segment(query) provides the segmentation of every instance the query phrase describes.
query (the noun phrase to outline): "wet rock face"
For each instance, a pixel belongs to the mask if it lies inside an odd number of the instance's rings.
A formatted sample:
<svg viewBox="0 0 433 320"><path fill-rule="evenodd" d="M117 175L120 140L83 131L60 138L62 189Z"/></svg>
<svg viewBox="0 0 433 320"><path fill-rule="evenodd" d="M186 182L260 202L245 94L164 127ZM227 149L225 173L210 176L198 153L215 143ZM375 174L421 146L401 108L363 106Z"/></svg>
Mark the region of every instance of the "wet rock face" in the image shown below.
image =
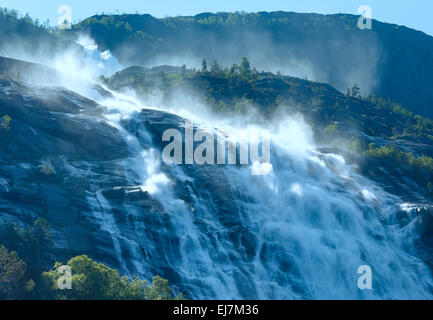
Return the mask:
<svg viewBox="0 0 433 320"><path fill-rule="evenodd" d="M275 196L259 182L237 166L197 165L182 165L170 166L160 162L160 154L166 143L160 140L165 129L177 129L183 133L184 119L161 111L147 110L136 112L116 123L109 121L108 111L93 101L65 89L49 87L31 87L6 79L0 80L0 116L8 115L12 118L9 130L0 129L0 224L8 221L30 226L38 217L50 222L54 244L53 260L65 261L74 255L85 254L128 275L135 274L148 279L157 274L166 278L191 298L314 298L312 291L304 281L302 257L308 261L310 256L321 259L323 250L316 250L316 245L332 252L326 259L338 255L337 246L344 246L344 242L334 243L333 232L336 228L351 235L345 241L355 241L347 228L361 224L356 230L369 246L380 244L386 235L376 223L378 200L371 205L350 191L353 186L338 181L321 190L317 181L325 182L335 177L317 165L297 166L295 159L283 157L275 162L279 187L284 189L284 197ZM430 216L420 216L404 209L398 217L401 228L420 235L420 239L431 239ZM307 200L291 192L292 180L300 183L304 180L319 187ZM293 229L294 234L287 233L297 222L302 230L320 232L324 238L308 247L315 238L303 238ZM327 209L322 209L331 194L335 202ZM330 217L336 221L331 229L326 223ZM382 223L392 225L397 222L391 219ZM371 223L375 228L365 233Z"/></svg>
<svg viewBox="0 0 433 320"><path fill-rule="evenodd" d="M199 280L183 281L184 276L178 273L176 263L183 259L179 246L183 239L182 232L176 231L178 217L173 217L173 210L166 210L167 204L140 187L141 180L134 174L128 159L135 156L126 143L123 135L105 120L102 107L94 102L65 89L44 87L30 88L23 84L4 79L0 83L0 116L8 115L12 118L10 130L1 132L0 175L0 223L7 221L23 226L30 225L38 218L42 217L50 223L55 247L53 254L56 260L64 261L74 255L84 254L118 269L125 274L135 273L147 278L158 273L165 277L191 295L193 291L202 296L211 296L216 294L202 286ZM250 260L256 251L254 239L241 221L242 210L237 207L236 194L219 166L179 166L186 178L179 178L176 168L161 164L161 172L169 178L177 205L188 214L192 225L196 225L202 237L212 246L211 250L217 252L220 238L226 238L242 254L218 259L232 259L238 263ZM161 140L162 132L168 128L180 128L184 123L184 119L162 112L145 110L122 123L129 134L136 137L142 149L155 148L160 152L164 146ZM213 225L222 225L225 229L217 231ZM208 208L196 206L206 204ZM214 218L218 222L209 224Z"/></svg>
<svg viewBox="0 0 433 320"><path fill-rule="evenodd" d="M102 108L92 101L64 89L53 89L41 88L31 89L18 83L2 80L0 84L0 107L3 115L9 115L14 123L10 131L3 135L2 142L5 148L4 156L20 161L52 156L57 157L63 155L69 160L111 160L123 158L127 154L125 144L116 130L101 118Z"/></svg>
<svg viewBox="0 0 433 320"><path fill-rule="evenodd" d="M86 254L127 274L134 273L147 277L157 273L163 275L176 283L182 283L173 263L182 257L178 249L180 239L175 231L176 226L164 209L164 204L139 187L140 180L131 178L126 158L133 157L121 133L105 120L102 114L103 108L94 102L65 89L44 87L30 88L20 83L4 79L0 83L0 116L7 115L12 118L10 129L1 131L0 174L0 223L7 221L23 226L30 225L40 216L50 223L55 246L54 253L57 260L65 260L75 255ZM182 199L190 210L194 211L192 195L206 199L216 204L215 210L223 223L228 226L233 239L242 247L242 238L238 233L240 227L235 208L226 205L234 202L230 197L229 187L221 171L205 168L199 170L191 166L187 168L188 174L196 177L196 182L179 180L170 167L162 167L173 182L176 198ZM124 124L133 136L137 136L144 149L155 142L157 148L164 127L177 127L182 119L159 112L146 111ZM143 128L150 129L152 137L150 142L147 137L139 138ZM208 237L215 237L214 230L206 230ZM199 214L195 220L205 226Z"/></svg>
<svg viewBox="0 0 433 320"><path fill-rule="evenodd" d="M0 116L7 115L11 117L10 130L0 130L0 175L1 179L0 200L1 221L8 220L22 225L30 224L39 217L45 218L51 225L59 257L69 257L73 254L89 253L89 255L111 257L110 238L98 232L99 226L87 213L90 209L85 193L94 191L96 185L100 184L101 188L126 184L122 161L128 154L125 142L117 130L108 124L101 115L102 108L94 102L65 89L41 87L32 89L22 84L4 79L0 81Z"/></svg>
<svg viewBox="0 0 433 320"><path fill-rule="evenodd" d="M7 76L12 77L17 77L25 79L37 83L58 83L60 79L60 75L58 74L56 70L46 66L38 64L26 62L20 60L12 59L0 56L0 68Z"/></svg>

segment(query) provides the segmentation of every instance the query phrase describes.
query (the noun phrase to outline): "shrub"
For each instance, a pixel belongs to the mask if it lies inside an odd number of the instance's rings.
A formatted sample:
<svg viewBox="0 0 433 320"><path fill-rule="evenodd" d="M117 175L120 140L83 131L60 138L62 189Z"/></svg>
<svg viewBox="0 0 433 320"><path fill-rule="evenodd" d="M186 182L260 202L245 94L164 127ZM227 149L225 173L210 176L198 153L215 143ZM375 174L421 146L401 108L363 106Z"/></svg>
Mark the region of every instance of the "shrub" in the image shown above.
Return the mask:
<svg viewBox="0 0 433 320"><path fill-rule="evenodd" d="M59 269L62 265L58 262L54 265L54 269L43 273L43 277L46 288L50 298L59 299L100 300L171 300L175 299L168 281L157 276L153 278L152 284L148 286L146 280L141 280L135 276L131 279L125 276L120 276L117 270L112 269L105 265L94 261L85 255L81 255L70 260L67 264L71 269L72 275L72 288L69 290L62 290L58 289L58 280L62 275ZM184 299L183 295L179 294L177 299Z"/></svg>
<svg viewBox="0 0 433 320"><path fill-rule="evenodd" d="M325 129L325 130L328 134L332 134L336 133L337 129L338 129L338 125L336 124L332 124L328 125Z"/></svg>
<svg viewBox="0 0 433 320"><path fill-rule="evenodd" d="M2 117L0 123L0 127L5 130L8 131L10 130L10 124L11 120L10 116L6 115Z"/></svg>
<svg viewBox="0 0 433 320"><path fill-rule="evenodd" d="M42 159L39 164L38 167L41 173L42 173L46 175L51 175L55 173L55 170L53 166L52 165L51 161L48 159Z"/></svg>
<svg viewBox="0 0 433 320"><path fill-rule="evenodd" d="M15 251L10 252L2 244L0 247L0 299L24 299L27 293L33 290L34 284L33 280L26 280L26 263L20 259Z"/></svg>

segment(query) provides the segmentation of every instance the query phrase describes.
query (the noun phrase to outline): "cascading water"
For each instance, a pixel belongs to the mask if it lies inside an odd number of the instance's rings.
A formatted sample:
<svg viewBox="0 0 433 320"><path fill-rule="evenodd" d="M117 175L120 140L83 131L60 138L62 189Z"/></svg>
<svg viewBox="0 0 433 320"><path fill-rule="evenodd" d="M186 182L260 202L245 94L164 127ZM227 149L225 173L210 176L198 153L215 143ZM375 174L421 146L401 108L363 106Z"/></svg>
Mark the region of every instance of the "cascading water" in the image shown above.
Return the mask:
<svg viewBox="0 0 433 320"><path fill-rule="evenodd" d="M157 273L165 276L190 298L213 299L376 299L432 298L433 281L429 268L413 254L411 233L393 223L402 201L360 176L338 155L321 153L315 148L310 129L297 117L288 118L272 129L271 163L273 167L267 175L260 176L252 175L250 166L226 165L166 165L161 162L161 136L157 134L160 126L180 128L182 120L170 113L142 106L134 99L112 92L114 98L98 100L100 104L107 107L106 119L121 132L129 146L131 156L123 161L130 185L113 188L125 194L119 206L129 215L121 221L115 217L120 208L114 209L102 190L98 190L88 198L102 229L109 232L113 240L114 253L124 274L137 274L148 279ZM373 290L359 290L357 269L363 265L371 267L373 278ZM233 125L218 121L198 124L218 130L242 130ZM141 209L142 204L148 208L145 215Z"/></svg>
<svg viewBox="0 0 433 320"><path fill-rule="evenodd" d="M112 254L112 264L126 275L136 274L147 279L157 274L169 279L170 283L193 299L391 299L433 298L433 281L429 268L416 255L413 242L417 237L408 221L403 229L396 216L403 210L414 212L400 200L361 176L339 155L322 153L315 147L310 128L298 117L289 117L267 127L271 133L271 167L267 175L253 175L251 166L227 165L167 165L161 162L162 132L168 128L181 129L185 118L192 120L196 126L219 133L231 131L241 135L249 128L227 119L219 119L195 112L201 109L176 106L169 108L144 106L132 97L110 91L112 98L107 98L86 90L80 81L79 86L71 87L106 107L105 120L120 132L129 149L129 156L120 163L128 185L107 186L95 181L86 193L89 209L100 230L95 231L108 234L113 244L104 244ZM372 268L372 290L360 290L358 286L358 268L364 264ZM417 217L408 215L411 221Z"/></svg>

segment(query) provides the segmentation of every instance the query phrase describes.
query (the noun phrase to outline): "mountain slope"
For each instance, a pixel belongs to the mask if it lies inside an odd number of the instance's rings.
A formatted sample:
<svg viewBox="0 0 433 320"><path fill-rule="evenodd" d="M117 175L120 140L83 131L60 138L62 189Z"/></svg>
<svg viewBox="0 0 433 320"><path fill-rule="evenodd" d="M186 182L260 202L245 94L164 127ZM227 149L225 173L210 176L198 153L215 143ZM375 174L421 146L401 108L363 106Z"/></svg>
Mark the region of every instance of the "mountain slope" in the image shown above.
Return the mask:
<svg viewBox="0 0 433 320"><path fill-rule="evenodd" d="M135 274L147 280L158 273L191 298L212 299L305 299L428 298L432 296L432 214L427 183L431 179L433 167L420 154L433 155L429 138L433 130L431 121L421 118L378 98L362 99L354 92L349 98L326 84L246 69L246 62L239 68L198 72L189 69L164 66L149 69L138 67L128 68L103 81L112 90L86 83L93 100L61 87L35 84L28 76L43 72L55 79L56 70L2 57L0 64L6 72L0 76L0 229L0 242L8 243L7 227L11 222L26 229L42 217L51 225L54 247L44 254L39 267L48 268L53 259L65 262L73 256L84 254L127 275ZM165 143L160 139L166 129L184 130L185 120L177 114L185 105L178 100L179 92L184 99L193 91L201 108L212 107L215 117L203 118L196 124L214 132L229 130L216 119L243 119L240 124L233 124L232 130L241 131L252 124L269 128L273 132L271 154L272 171L266 176L253 176L248 165L186 165L170 166L160 161ZM367 150L347 148L347 162L337 154L344 149L341 143L331 144L339 136L357 139L362 147L373 141L379 146L393 144L405 152L412 151L412 158L400 155L399 161L381 157L378 148L369 146ZM357 286L357 267L368 263L375 271L375 292L361 292ZM137 91L140 102L118 92L130 88ZM302 113L314 129L317 147L309 128L295 113ZM149 100L157 92L160 103L150 104Z"/></svg>
<svg viewBox="0 0 433 320"><path fill-rule="evenodd" d="M113 90L134 89L140 99L145 103L153 100L156 92L162 105L172 109L189 107L198 103L210 107L216 115L224 115L228 117L238 117L242 114L250 122L272 122L285 115L300 113L313 128L317 142L324 148L337 148L355 163L359 164L363 173L379 181L392 192L410 201L420 200L431 196L433 173L433 123L430 119L421 117L404 109L399 105L377 97L362 98L358 95L352 96L343 95L328 84L313 82L293 77L250 71L250 75L242 76L240 72L224 71L197 72L180 68L163 66L151 68L131 67L117 73L105 82ZM399 183L400 174L414 180L414 185ZM394 172L397 164L399 172L395 178L390 172ZM184 105L186 97L196 97Z"/></svg>
<svg viewBox="0 0 433 320"><path fill-rule="evenodd" d="M214 59L228 67L245 55L258 69L278 71L300 77L307 76L311 79L329 83L341 91L345 91L356 83L360 86L363 94L376 94L402 104L411 111L424 115L433 116L433 76L430 71L433 67L433 38L421 32L401 26L373 21L373 30L359 30L357 26L358 16L343 14L332 15L302 14L287 12L261 12L248 14L230 13L205 13L190 17L172 17L157 19L149 15L101 15L88 18L74 26L74 30L88 32L96 41L101 48L109 49L126 65L184 64L198 66L205 57L210 64Z"/></svg>
<svg viewBox="0 0 433 320"><path fill-rule="evenodd" d="M162 274L191 298L212 299L302 299L431 298L433 281L430 275L430 233L426 232L431 224L431 209L418 207L400 208L401 200L358 174L337 155L314 148L306 126L296 119L281 118L280 134L272 139L272 158L273 172L268 176L252 176L248 166L183 165L169 166L159 161L164 144L160 139L166 128L182 131L185 119L174 114L137 105L114 92L111 99L102 98L100 104L63 88L53 87L29 87L25 82L3 77L0 82L0 115L8 114L11 120L8 126L1 126L0 191L1 226L10 221L24 227L30 225L38 218L43 218L51 224L54 247L52 251L57 260L65 261L76 254L85 254L128 275L135 274L147 279L156 274ZM375 291L359 291L357 285L357 267L367 263L375 270ZM330 96L340 94L327 85ZM400 237L406 239L402 247ZM2 231L0 237L8 235Z"/></svg>

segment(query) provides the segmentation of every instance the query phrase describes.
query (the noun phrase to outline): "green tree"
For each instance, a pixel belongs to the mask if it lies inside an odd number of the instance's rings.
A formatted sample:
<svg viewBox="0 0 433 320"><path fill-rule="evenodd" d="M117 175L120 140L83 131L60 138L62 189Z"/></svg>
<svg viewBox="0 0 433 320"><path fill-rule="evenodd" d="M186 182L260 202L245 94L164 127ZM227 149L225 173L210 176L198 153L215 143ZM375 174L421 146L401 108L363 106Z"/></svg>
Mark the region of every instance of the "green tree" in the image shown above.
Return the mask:
<svg viewBox="0 0 433 320"><path fill-rule="evenodd" d="M125 29L129 32L133 32L133 28L132 27L129 23L130 22L126 22L125 25Z"/></svg>
<svg viewBox="0 0 433 320"><path fill-rule="evenodd" d="M336 124L329 124L325 129L325 131L329 134L334 134L336 133L338 129L338 125Z"/></svg>
<svg viewBox="0 0 433 320"><path fill-rule="evenodd" d="M216 60L212 63L211 68L211 70L210 70L212 74L216 76L220 76L222 74L222 70L217 61Z"/></svg>
<svg viewBox="0 0 433 320"><path fill-rule="evenodd" d="M5 130L8 131L10 130L10 126L11 120L10 116L6 115L4 115L1 119L0 123L0 127Z"/></svg>
<svg viewBox="0 0 433 320"><path fill-rule="evenodd" d="M33 238L35 243L36 253L36 263L39 264L41 260L42 255L41 251L48 247L52 245L51 238L50 230L50 226L48 222L46 220L42 219L38 219L34 222L33 226L31 230Z"/></svg>
<svg viewBox="0 0 433 320"><path fill-rule="evenodd" d="M243 57L241 61L240 68L240 72L242 77L245 78L249 78L251 71L250 64L246 57Z"/></svg>
<svg viewBox="0 0 433 320"><path fill-rule="evenodd" d="M99 79L103 84L107 85L109 82L110 78L103 76L105 75L101 75L100 74Z"/></svg>
<svg viewBox="0 0 433 320"><path fill-rule="evenodd" d="M236 64L232 64L231 68L230 68L228 76L231 77L235 77L239 75L240 69L238 65Z"/></svg>
<svg viewBox="0 0 433 320"><path fill-rule="evenodd" d="M172 290L169 285L168 280L163 279L159 276L155 276L153 279L152 283L148 288L147 292L146 293L146 300L173 300Z"/></svg>
<svg viewBox="0 0 433 320"><path fill-rule="evenodd" d="M358 97L360 93L360 89L358 85L356 84L355 83L351 90L351 96L354 97Z"/></svg>
<svg viewBox="0 0 433 320"><path fill-rule="evenodd" d="M59 261L54 265L54 269L43 273L44 286L44 290L50 298L59 299L100 300L142 300L146 299L159 300L165 300L174 299L171 289L167 281L159 277L155 277L151 285L147 287L147 282L135 276L131 279L125 276L120 276L117 270L112 269L105 265L94 261L85 255L82 255L71 259L67 264L71 269L72 275L72 288L69 290L58 290L58 280L62 275L59 269L62 265ZM178 298L185 298L181 293Z"/></svg>
<svg viewBox="0 0 433 320"><path fill-rule="evenodd" d="M0 247L0 299L24 299L28 293L33 290L34 284L33 280L26 280L26 263L20 259L15 251L9 253L6 247L2 245Z"/></svg>
<svg viewBox="0 0 433 320"><path fill-rule="evenodd" d="M207 63L205 59L203 59L202 64L202 72L207 72Z"/></svg>
<svg viewBox="0 0 433 320"><path fill-rule="evenodd" d="M84 300L107 299L120 299L120 294L125 291L121 289L122 280L117 271L110 268L102 264L97 263L84 255L72 259L66 264L71 268L72 274L72 290L58 290L58 281L62 274L58 269L63 265L60 263L56 263L53 270L44 273L42 277L46 280L46 284L53 297L59 299L75 299Z"/></svg>
<svg viewBox="0 0 433 320"><path fill-rule="evenodd" d="M29 228L21 228L16 225L7 222L3 224L0 230L0 242L4 244L10 250L16 251L21 258L27 263L27 272L32 279L37 280L43 269L47 267L47 261L49 264L51 250L53 246L50 234L50 227L47 221L38 218Z"/></svg>
<svg viewBox="0 0 433 320"><path fill-rule="evenodd" d="M168 281L168 280L162 278L158 276L155 276L152 281L152 284L147 288L145 296L146 300L184 300L186 299L182 293L178 293L180 294L175 298L173 295L173 293Z"/></svg>

